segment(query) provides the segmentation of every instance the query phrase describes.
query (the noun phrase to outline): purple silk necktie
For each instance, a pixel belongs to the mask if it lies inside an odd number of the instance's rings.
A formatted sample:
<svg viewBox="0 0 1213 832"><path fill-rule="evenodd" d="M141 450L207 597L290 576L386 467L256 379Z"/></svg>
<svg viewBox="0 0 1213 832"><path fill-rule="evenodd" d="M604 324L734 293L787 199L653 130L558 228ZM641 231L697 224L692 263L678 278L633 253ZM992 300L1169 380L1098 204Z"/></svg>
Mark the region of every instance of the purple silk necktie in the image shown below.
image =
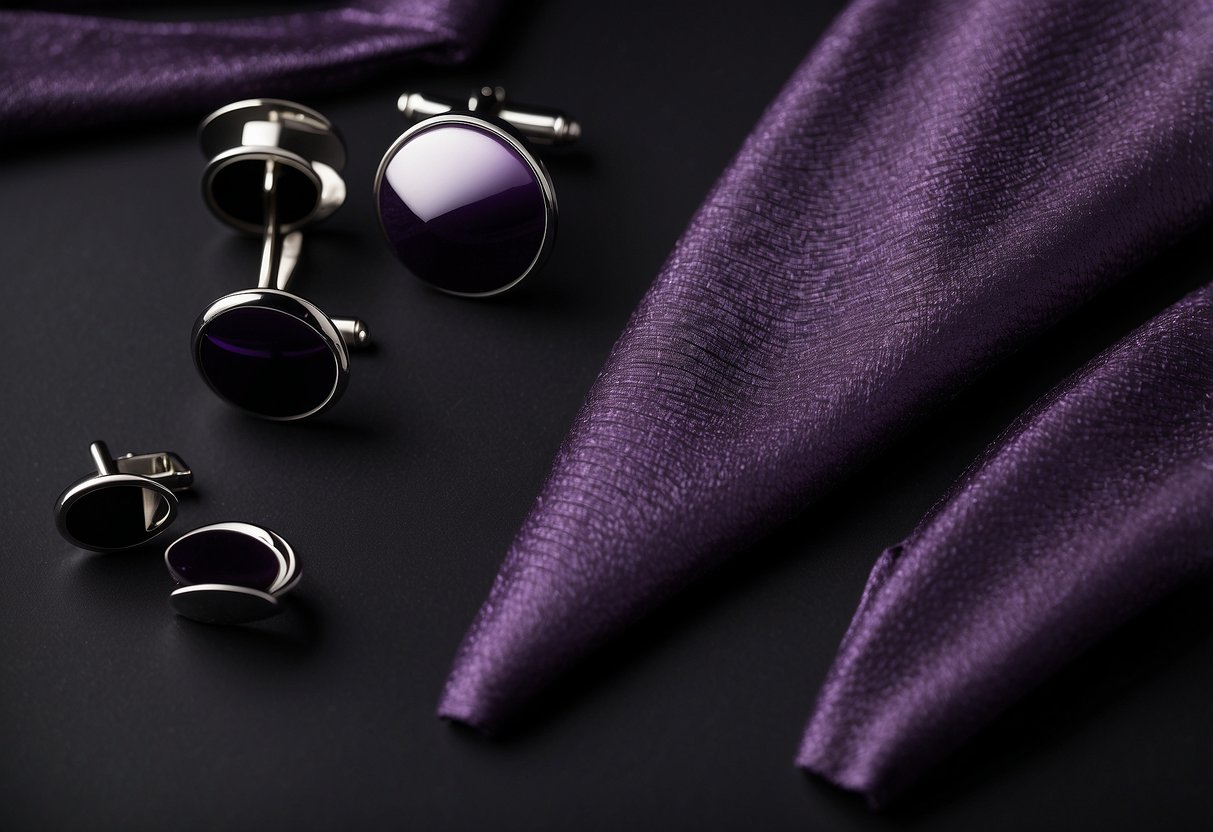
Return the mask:
<svg viewBox="0 0 1213 832"><path fill-rule="evenodd" d="M1213 574L1213 289L1193 293L1093 362L1025 415L960 482L950 497L903 543L887 550L876 564L805 733L798 764L881 805L1077 653L1171 591L1196 578Z"/></svg>
<svg viewBox="0 0 1213 832"><path fill-rule="evenodd" d="M840 17L773 103L700 209L622 335L584 405L459 652L439 705L440 715L491 730L512 716L567 668L698 576L787 519L997 358L1078 307L1205 217L1213 203L1213 2L1203 0L856 0Z"/></svg>
<svg viewBox="0 0 1213 832"><path fill-rule="evenodd" d="M129 118L197 114L237 98L325 91L344 87L410 59L448 65L465 59L481 44L496 15L498 0L356 0L340 8L272 17L221 21L160 23L24 11L0 11L0 143Z"/></svg>

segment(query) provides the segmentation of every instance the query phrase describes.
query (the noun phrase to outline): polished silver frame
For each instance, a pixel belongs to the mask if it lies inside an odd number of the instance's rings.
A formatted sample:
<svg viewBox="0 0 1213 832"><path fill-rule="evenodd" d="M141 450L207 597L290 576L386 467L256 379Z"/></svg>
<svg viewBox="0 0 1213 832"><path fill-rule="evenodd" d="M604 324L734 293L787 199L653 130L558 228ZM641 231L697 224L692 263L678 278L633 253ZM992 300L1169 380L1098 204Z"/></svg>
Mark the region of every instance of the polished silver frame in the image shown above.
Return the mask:
<svg viewBox="0 0 1213 832"><path fill-rule="evenodd" d="M449 112L426 118L404 131L388 148L381 160L374 180L373 197L381 230L394 252L394 247L385 227L380 209L380 192L388 163L403 145L421 132L444 125L456 124L481 130L503 141L519 154L538 181L545 208L545 228L539 249L530 265L510 283L492 291L477 293L453 291L433 284L415 275L422 282L438 291L461 297L478 298L492 297L510 290L545 263L554 244L558 220L558 207L553 182L545 166L530 150L521 135L508 124L494 117L477 115L470 112Z"/></svg>
<svg viewBox="0 0 1213 832"><path fill-rule="evenodd" d="M342 333L334 321L311 302L284 290L268 288L259 288L235 292L213 301L194 323L191 339L191 353L196 370L212 391L225 402L249 414L272 421L288 422L309 418L328 409L340 399L348 384L350 369L350 354ZM249 410L221 393L213 384L203 369L200 358L201 337L206 326L221 315L239 308L260 308L288 315L307 325L321 336L334 358L337 370L334 385L325 401L312 410L293 416L270 416Z"/></svg>
<svg viewBox="0 0 1213 832"><path fill-rule="evenodd" d="M193 483L193 473L181 458L170 452L162 452L136 455L128 454L116 459L112 458L105 443L98 440L89 446L97 470L64 490L56 501L54 512L56 529L66 540L79 548L97 552L108 552L132 549L144 545L158 536L174 522L178 513L179 500L174 490L187 490ZM67 527L67 517L72 506L85 495L110 487L138 487L152 491L163 498L168 509L166 514L145 538L128 546L105 547L88 544L71 535Z"/></svg>

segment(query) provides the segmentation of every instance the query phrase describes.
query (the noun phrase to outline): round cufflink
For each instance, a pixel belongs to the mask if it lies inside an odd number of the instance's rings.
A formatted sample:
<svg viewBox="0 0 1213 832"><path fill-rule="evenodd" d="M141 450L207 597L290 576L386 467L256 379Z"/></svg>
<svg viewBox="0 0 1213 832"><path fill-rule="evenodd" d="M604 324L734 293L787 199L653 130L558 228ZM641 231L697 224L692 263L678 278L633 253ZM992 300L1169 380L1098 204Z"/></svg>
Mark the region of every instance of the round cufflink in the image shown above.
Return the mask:
<svg viewBox="0 0 1213 832"><path fill-rule="evenodd" d="M97 471L65 490L58 499L54 508L56 528L63 537L77 547L102 552L129 549L150 541L170 526L177 516L178 498L174 492L189 488L193 480L192 473L181 458L169 452L124 456L114 460L104 442L96 441L89 448Z"/></svg>
<svg viewBox="0 0 1213 832"><path fill-rule="evenodd" d="M326 117L298 103L272 99L258 99L233 103L209 115L200 126L200 144L209 161L202 178L206 204L220 221L242 232L262 234L263 250L257 288L228 294L211 303L198 318L192 331L191 350L198 373L220 398L252 414L275 420L301 420L324 411L338 401L349 381L350 351L369 345L367 326L357 319L330 317L309 301L287 291L303 246L300 228L329 216L344 202L346 191L340 173L345 163L344 144Z"/></svg>
<svg viewBox="0 0 1213 832"><path fill-rule="evenodd" d="M433 287L452 294L471 297L491 296L512 288L543 264L555 240L558 210L553 183L544 165L530 150L528 141L545 144L568 144L580 138L580 125L558 110L510 104L502 88L484 87L466 102L417 94L403 94L397 107L407 118L422 118L393 142L380 163L375 182L374 197L383 231L394 253L413 275Z"/></svg>
<svg viewBox="0 0 1213 832"><path fill-rule="evenodd" d="M170 594L170 604L178 615L205 623L238 624L260 620L277 614L281 608L278 599L296 586L302 575L293 549L281 536L270 530L242 522L226 522L198 528L180 537L169 546L164 555L168 571L179 587Z"/></svg>

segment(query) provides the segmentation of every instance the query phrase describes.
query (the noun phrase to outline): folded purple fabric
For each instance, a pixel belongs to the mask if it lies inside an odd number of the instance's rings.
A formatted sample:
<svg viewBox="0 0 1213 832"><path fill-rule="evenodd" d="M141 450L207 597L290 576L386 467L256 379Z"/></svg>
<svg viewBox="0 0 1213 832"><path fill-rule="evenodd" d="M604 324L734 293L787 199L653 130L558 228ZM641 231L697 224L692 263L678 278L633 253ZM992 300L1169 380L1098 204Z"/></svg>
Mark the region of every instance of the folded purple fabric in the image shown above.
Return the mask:
<svg viewBox="0 0 1213 832"><path fill-rule="evenodd" d="M846 10L773 103L702 206L619 340L583 407L460 650L439 705L439 715L489 730L503 723L569 666L698 576L782 522L986 366L1121 277L1162 245L1195 226L1213 204L1213 12L1210 0L858 0Z"/></svg>
<svg viewBox="0 0 1213 832"><path fill-rule="evenodd" d="M884 552L875 567L806 730L797 764L881 805L1077 653L1171 591L1213 571L1213 290L1212 286L1190 296L1103 355L1031 410L971 469L948 499L903 543Z"/></svg>
<svg viewBox="0 0 1213 832"><path fill-rule="evenodd" d="M373 73L382 73L406 59L445 64L461 61L480 45L497 14L498 0L356 0L340 8L272 17L206 22L159 23L26 11L0 11L0 143L138 116L194 115L237 98L317 92L347 86Z"/></svg>

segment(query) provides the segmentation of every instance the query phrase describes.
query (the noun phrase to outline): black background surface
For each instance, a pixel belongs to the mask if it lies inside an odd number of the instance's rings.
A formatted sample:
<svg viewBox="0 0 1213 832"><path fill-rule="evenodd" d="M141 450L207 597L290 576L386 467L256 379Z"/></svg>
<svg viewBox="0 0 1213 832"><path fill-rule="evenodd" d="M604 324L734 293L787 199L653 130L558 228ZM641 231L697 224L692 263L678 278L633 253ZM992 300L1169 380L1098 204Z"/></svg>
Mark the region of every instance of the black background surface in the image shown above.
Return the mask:
<svg viewBox="0 0 1213 832"><path fill-rule="evenodd" d="M875 557L907 532L985 445L1048 387L1213 272L1209 250L1193 239L991 374L788 528L681 597L551 693L511 735L493 742L436 720L433 710L450 661L609 347L695 209L754 122L842 4L766 0L710 5L659 0L642 4L516 3L482 56L459 70L407 69L351 95L305 99L342 127L350 152L348 205L307 239L295 289L333 315L357 314L369 322L379 350L359 357L342 404L311 424L283 425L243 417L217 401L194 374L186 347L194 316L213 298L255 283L259 245L215 223L198 197L202 163L191 122L78 134L11 153L0 164L0 348L3 391L0 498L0 826L6 829L886 829L1192 829L1210 824L1213 622L1208 585L1190 589L1125 628L997 723L892 812L873 816L861 801L808 778L791 765L802 727ZM545 272L507 299L474 303L430 293L400 270L380 238L369 192L380 154L401 129L394 97L409 88L461 95L484 81L505 84L517 99L566 107L584 123L582 149L548 157L561 202L562 234ZM271 526L295 545L306 573L292 614L258 627L217 629L175 619L168 610L162 545L196 525L238 519ZM143 551L99 556L74 550L55 534L50 510L59 491L90 470L87 444L105 438L115 452L176 450L195 468L197 485L173 531Z"/></svg>

